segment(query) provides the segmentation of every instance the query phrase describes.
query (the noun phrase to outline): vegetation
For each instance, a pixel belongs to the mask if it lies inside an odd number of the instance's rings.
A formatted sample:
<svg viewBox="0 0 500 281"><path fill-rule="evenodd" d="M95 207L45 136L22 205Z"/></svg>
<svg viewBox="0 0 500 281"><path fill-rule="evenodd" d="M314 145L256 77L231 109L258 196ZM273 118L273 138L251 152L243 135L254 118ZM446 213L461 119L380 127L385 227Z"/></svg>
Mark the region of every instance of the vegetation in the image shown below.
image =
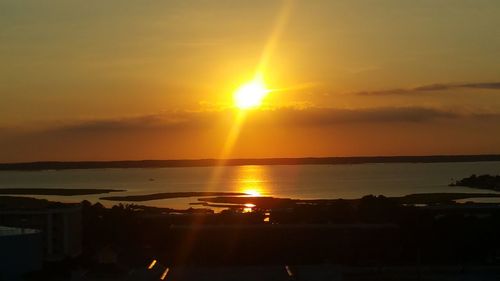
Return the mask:
<svg viewBox="0 0 500 281"><path fill-rule="evenodd" d="M465 178L464 178L455 182L451 183L450 186L464 186L474 188L483 189L487 189L496 191L500 191L500 175L498 175L494 176L485 174L485 175L476 176L475 174L474 174L469 177Z"/></svg>
<svg viewBox="0 0 500 281"><path fill-rule="evenodd" d="M500 243L497 238L500 233L500 208L494 204L457 204L450 200L478 194L427 194L393 198L369 195L355 200L299 200L272 198L242 197L228 197L224 202L234 203L233 207L219 213L206 209L196 209L178 210L121 204L112 208L105 208L99 204L82 203L84 215L84 244L85 254L82 258L92 263L94 258L103 248L112 247L119 257L119 262L128 265L142 265L154 258L168 264L253 264L314 263L328 260L352 265L377 263L392 264L413 264L418 258L427 263L457 264L465 261L487 263L495 262ZM416 207L405 204L409 202L424 202L424 198L441 208ZM251 202L256 205L251 212L245 213L241 202ZM207 201L223 201L219 199Z"/></svg>

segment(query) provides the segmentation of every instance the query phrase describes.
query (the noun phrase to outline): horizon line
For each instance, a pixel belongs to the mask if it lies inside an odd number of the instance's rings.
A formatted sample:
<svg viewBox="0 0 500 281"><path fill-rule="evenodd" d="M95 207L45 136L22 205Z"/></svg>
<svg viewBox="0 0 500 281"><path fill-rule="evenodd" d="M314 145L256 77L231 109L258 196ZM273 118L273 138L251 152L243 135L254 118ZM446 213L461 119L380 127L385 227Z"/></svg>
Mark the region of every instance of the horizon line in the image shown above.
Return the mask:
<svg viewBox="0 0 500 281"><path fill-rule="evenodd" d="M185 159L153 159L131 160L82 160L60 161L56 160L40 161L12 162L4 162L0 163L0 170L38 170L49 169L53 170L66 169L120 168L142 168L185 167L220 166L268 165L309 165L350 164L389 163L421 163L466 162L477 162L500 161L500 154L437 154L433 155L401 155L397 156L393 155L367 156L328 156L318 157L314 156L302 157L275 157L253 158L229 158L225 159L211 158Z"/></svg>

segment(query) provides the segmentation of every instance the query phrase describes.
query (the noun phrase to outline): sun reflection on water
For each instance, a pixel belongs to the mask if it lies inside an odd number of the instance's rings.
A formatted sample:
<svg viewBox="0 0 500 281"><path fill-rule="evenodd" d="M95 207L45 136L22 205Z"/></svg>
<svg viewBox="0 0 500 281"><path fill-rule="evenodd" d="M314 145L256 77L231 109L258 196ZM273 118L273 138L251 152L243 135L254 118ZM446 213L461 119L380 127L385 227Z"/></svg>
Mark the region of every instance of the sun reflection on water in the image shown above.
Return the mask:
<svg viewBox="0 0 500 281"><path fill-rule="evenodd" d="M246 207L243 208L243 212L246 213L252 212L256 206L255 204L248 203L243 205Z"/></svg>
<svg viewBox="0 0 500 281"><path fill-rule="evenodd" d="M253 197L268 196L271 194L270 189L268 182L267 169L263 166L239 166L237 172L236 179L237 189L241 192Z"/></svg>

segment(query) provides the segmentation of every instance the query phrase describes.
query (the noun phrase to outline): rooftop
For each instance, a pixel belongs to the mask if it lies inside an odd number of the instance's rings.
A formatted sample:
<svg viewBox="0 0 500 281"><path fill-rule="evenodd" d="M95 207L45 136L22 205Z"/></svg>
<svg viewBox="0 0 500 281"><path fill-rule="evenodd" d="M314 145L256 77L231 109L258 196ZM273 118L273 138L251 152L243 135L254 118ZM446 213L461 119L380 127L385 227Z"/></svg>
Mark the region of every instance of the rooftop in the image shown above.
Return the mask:
<svg viewBox="0 0 500 281"><path fill-rule="evenodd" d="M3 236L12 236L17 235L32 234L40 232L39 230L22 228L17 228L4 226L0 226L0 237Z"/></svg>

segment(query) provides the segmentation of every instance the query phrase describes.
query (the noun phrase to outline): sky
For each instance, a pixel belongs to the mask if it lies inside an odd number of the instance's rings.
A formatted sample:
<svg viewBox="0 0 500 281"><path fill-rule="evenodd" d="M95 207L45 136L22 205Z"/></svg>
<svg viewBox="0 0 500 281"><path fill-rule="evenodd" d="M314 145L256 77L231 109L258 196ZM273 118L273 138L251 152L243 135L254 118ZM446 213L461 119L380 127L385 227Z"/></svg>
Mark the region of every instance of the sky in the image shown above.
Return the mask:
<svg viewBox="0 0 500 281"><path fill-rule="evenodd" d="M500 154L500 12L500 2L496 0L431 0L411 1L389 0L241 0L118 1L0 0L0 162L148 159L175 159L387 155ZM261 74L269 91L260 107L243 112L234 105L233 96L238 87L254 78L257 72Z"/></svg>

